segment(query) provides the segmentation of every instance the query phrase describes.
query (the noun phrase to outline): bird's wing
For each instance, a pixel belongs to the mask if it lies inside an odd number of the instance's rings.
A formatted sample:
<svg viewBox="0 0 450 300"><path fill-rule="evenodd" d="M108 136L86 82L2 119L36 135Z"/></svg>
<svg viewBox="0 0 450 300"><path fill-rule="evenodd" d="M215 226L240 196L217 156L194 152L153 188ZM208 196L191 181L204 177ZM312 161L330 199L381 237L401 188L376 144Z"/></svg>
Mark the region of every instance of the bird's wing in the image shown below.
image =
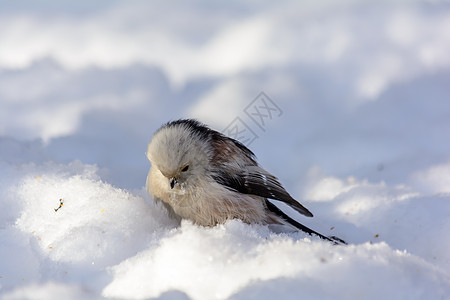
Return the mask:
<svg viewBox="0 0 450 300"><path fill-rule="evenodd" d="M294 209L305 216L312 217L313 215L310 211L294 199L290 195L283 187L276 177L266 171L260 167L252 165L253 166L247 166L242 172L226 172L222 170L212 176L217 182L232 190L247 194L250 194L281 201L287 204Z"/></svg>
<svg viewBox="0 0 450 300"><path fill-rule="evenodd" d="M244 176L245 180L245 186L247 187L248 193L272 199L281 201L287 204L294 209L305 216L312 217L313 215L310 211L293 198L291 196L283 187L276 177L266 171L258 166L251 166L247 168L248 174Z"/></svg>

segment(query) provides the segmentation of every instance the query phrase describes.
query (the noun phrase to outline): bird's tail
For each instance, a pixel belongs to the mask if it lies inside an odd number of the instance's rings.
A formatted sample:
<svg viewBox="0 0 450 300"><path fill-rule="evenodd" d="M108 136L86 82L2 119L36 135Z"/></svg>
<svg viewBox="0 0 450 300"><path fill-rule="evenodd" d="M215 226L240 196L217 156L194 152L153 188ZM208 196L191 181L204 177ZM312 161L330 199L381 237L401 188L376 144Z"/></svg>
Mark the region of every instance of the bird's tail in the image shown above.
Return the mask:
<svg viewBox="0 0 450 300"><path fill-rule="evenodd" d="M272 203L270 201L266 200L266 204L268 209L280 217L289 224L295 227L300 230L305 232L311 235L316 235L321 238L325 240L329 241L336 245L346 245L347 243L343 240L337 237L333 236L328 237L321 234L307 227L291 218L276 206Z"/></svg>

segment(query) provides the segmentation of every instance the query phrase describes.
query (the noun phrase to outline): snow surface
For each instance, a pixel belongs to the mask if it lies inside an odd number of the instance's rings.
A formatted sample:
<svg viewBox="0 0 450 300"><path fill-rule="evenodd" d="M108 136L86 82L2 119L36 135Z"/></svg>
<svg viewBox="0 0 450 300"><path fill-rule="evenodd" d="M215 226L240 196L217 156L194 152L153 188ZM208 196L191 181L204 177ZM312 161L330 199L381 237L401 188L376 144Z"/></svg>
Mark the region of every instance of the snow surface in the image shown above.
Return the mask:
<svg viewBox="0 0 450 300"><path fill-rule="evenodd" d="M166 1L0 1L0 299L300 299L450 299L450 107L450 4L445 1L271 1L250 2L232 1L212 3L197 1L170 3ZM209 229L184 221L178 229L163 208L146 195L144 186L149 164L144 154L153 132L164 122L182 117L195 117L221 131L237 118L249 127L256 138L250 146L266 169L278 176L289 192L316 215L307 219L279 204L290 216L324 234L340 236L349 246L337 246L301 232L275 234L262 225L248 225L236 220ZM280 109L261 128L244 112L262 90Z"/></svg>

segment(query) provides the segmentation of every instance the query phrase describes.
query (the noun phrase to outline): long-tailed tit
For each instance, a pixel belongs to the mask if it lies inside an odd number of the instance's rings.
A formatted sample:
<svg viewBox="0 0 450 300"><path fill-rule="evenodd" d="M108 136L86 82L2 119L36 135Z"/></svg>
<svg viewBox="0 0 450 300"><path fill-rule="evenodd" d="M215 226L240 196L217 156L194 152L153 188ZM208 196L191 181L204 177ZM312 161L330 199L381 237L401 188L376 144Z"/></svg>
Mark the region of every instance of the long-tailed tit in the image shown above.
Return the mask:
<svg viewBox="0 0 450 300"><path fill-rule="evenodd" d="M267 199L274 199L285 203L300 213L308 217L314 216L310 211L290 196L280 183L277 178L258 165L254 153L241 143L214 130L195 120L189 119L183 119L164 124L154 135L148 146L147 156L152 165L147 178L147 190L150 195L164 204L172 217L179 219L188 219L199 225L206 226L213 226L231 219L239 219L247 223L290 225L308 233L317 235L321 238L335 242L341 240L324 236L292 219Z"/></svg>

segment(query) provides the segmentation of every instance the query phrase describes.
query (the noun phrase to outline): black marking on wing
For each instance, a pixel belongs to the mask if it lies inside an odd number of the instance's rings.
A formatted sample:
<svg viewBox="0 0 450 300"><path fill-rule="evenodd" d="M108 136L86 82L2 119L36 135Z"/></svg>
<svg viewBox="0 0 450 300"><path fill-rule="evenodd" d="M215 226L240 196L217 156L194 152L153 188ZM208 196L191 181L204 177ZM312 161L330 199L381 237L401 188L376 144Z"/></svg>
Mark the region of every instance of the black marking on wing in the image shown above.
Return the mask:
<svg viewBox="0 0 450 300"><path fill-rule="evenodd" d="M212 175L212 176L216 182L232 190L246 194L250 194L281 201L287 204L300 213L311 218L313 215L310 211L290 196L289 194L278 181L276 177L267 173L264 174L255 172L244 174L231 175L230 173L221 170Z"/></svg>
<svg viewBox="0 0 450 300"><path fill-rule="evenodd" d="M240 176L235 176L223 170L217 170L212 174L212 178L217 182L222 185L231 190L246 194L248 194L245 186L244 177Z"/></svg>
<svg viewBox="0 0 450 300"><path fill-rule="evenodd" d="M293 198L290 195L283 187L276 177L268 173L250 172L245 178L245 186L247 187L248 193L260 196L277 200L284 202L300 213L304 215L309 217L313 217L313 214L306 208Z"/></svg>

